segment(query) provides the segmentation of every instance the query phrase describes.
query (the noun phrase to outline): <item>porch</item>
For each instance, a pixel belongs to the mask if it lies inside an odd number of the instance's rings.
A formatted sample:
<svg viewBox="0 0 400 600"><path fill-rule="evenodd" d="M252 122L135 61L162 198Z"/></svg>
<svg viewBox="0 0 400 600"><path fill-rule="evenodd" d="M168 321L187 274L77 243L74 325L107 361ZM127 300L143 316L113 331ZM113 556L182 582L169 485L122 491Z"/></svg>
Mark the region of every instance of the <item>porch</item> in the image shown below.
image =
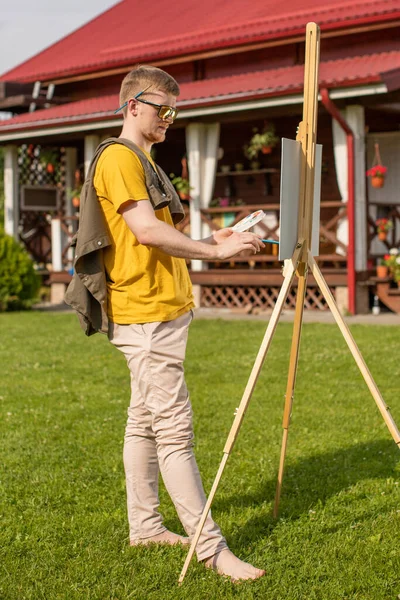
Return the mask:
<svg viewBox="0 0 400 600"><path fill-rule="evenodd" d="M377 292L383 304L391 310L400 311L397 301L398 296L392 282L377 280L375 273L376 262L391 248L400 246L400 217L397 190L400 184L396 161L399 157L399 136L391 133L365 135L365 112L362 106L350 106L343 112L357 134L354 157L355 197L349 194L350 184L346 170L347 150L343 130L322 110L319 119L319 141L324 145L321 193L320 251L317 261L342 311L349 311L349 290L353 284L357 313L369 312L372 298ZM218 123L196 123L184 122L171 131L167 146L157 148L157 159L167 172L179 173L182 168L182 148L186 147L191 189L191 201L183 200L187 216L178 228L196 239L206 237L213 230L232 225L255 210L263 209L268 217L257 227L264 237L279 240L280 153L278 147L271 155L262 157L257 165L247 163L240 152L253 128L263 125L261 110L239 118L222 115ZM22 240L38 264L44 283L51 286L51 301L57 303L62 302L65 288L71 277L73 258L70 242L78 227L79 207L74 206L72 194L78 180L83 181L95 148L102 139L119 133L116 127L102 132L81 137L74 135L54 137L54 141L31 138L31 143L5 146L6 230ZM188 264L198 306L233 309L237 311L258 313L270 310L274 305L283 279L275 245L268 245L259 255L249 258L238 258L226 261L192 261ZM379 137L385 161L389 161L390 177L384 191L375 192L366 185L365 163L370 161L371 146ZM286 115L281 108L273 116L278 137L292 137L298 122L298 115ZM310 276L305 304L308 309L326 310L326 304L315 283ZM382 216L392 217L394 225L387 243L383 244L377 239L376 219ZM294 308L295 291L287 298L287 309ZM31 196L30 187L41 196ZM351 228L355 228L351 247ZM353 210L355 222L348 217Z"/></svg>

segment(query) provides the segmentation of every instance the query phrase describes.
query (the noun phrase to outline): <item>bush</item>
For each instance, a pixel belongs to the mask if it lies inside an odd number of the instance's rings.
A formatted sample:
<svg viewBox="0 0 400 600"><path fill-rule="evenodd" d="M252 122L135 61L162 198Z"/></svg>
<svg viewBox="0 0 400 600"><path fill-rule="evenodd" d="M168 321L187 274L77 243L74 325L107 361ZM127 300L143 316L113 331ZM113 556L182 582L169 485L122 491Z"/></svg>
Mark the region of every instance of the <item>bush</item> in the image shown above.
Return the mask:
<svg viewBox="0 0 400 600"><path fill-rule="evenodd" d="M40 280L34 269L33 262L24 248L12 237L0 230L0 311L23 309L30 308L36 297L40 284Z"/></svg>

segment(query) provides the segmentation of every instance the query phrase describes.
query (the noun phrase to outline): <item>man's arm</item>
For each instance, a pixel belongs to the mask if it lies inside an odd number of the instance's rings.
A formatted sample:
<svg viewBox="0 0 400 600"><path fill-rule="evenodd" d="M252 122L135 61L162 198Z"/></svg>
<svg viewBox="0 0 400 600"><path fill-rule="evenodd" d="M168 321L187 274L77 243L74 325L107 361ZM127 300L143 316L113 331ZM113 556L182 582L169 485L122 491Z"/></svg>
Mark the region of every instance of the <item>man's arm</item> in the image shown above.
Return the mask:
<svg viewBox="0 0 400 600"><path fill-rule="evenodd" d="M232 232L220 243L215 245L208 242L193 240L169 225L157 219L153 208L149 200L142 200L138 202L132 201L122 206L121 213L129 228L141 244L158 248L172 256L190 259L198 259L221 260L231 258L244 251L254 254L265 247L258 235L251 233L244 233Z"/></svg>

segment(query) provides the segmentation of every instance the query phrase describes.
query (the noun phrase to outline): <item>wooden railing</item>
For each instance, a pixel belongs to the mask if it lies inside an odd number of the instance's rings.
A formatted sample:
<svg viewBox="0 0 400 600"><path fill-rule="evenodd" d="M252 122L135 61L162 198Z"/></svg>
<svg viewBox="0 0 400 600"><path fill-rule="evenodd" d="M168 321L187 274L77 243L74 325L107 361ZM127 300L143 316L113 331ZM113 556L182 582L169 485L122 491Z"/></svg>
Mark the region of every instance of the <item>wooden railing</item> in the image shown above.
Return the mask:
<svg viewBox="0 0 400 600"><path fill-rule="evenodd" d="M321 202L320 245L320 255L317 259L319 263L323 263L332 268L342 269L347 264L347 246L338 238L336 233L339 222L347 217L347 205L338 201ZM201 219L212 231L216 231L224 227L233 226L242 219L253 212L260 209L266 212L276 212L276 224L268 226L265 221L258 223L257 227L262 233L265 238L279 241L278 231L279 227L279 214L280 206L277 202L268 204L249 204L236 206L218 207L211 207L200 210ZM231 259L224 261L218 261L218 263L228 263L232 265L242 263L252 269L257 262L266 264L277 262L277 246L273 245L271 253L263 252L253 257ZM189 233L190 221L190 215L188 211L178 228L182 231ZM337 253L337 248L342 248L343 254Z"/></svg>
<svg viewBox="0 0 400 600"><path fill-rule="evenodd" d="M319 263L330 269L342 270L346 267L347 259L347 246L338 239L336 232L339 222L347 217L347 205L337 201L321 202L320 247L320 254L317 259ZM260 222L257 226L265 238L279 241L278 231L279 227L279 211L280 207L278 203L269 204L255 204L221 207L213 207L201 209L200 213L202 222L209 226L212 231L217 231L223 227L232 226L251 213L260 209L268 213L276 212L276 224L268 226L265 221ZM235 266L242 268L254 269L257 264L259 268L267 267L281 269L278 260L278 246L275 245L253 257L243 257L218 261L210 261L210 267L218 267ZM62 260L66 270L71 268L71 255L69 251L72 239L78 228L78 215L61 217L61 228L65 235L66 242L62 251ZM179 230L190 233L190 212L186 208L186 216L178 226ZM344 254L337 254L337 247L342 249ZM400 213L396 214L400 220Z"/></svg>

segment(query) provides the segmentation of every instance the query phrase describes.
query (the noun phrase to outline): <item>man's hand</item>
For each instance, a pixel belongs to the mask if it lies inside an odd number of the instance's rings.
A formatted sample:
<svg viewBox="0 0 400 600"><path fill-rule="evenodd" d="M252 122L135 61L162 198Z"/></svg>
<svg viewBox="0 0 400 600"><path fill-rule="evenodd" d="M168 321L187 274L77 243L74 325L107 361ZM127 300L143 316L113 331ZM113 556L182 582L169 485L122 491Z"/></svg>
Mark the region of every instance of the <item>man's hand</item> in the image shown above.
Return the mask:
<svg viewBox="0 0 400 600"><path fill-rule="evenodd" d="M254 233L244 232L237 232L230 230L230 234L226 236L224 240L219 243L215 249L215 251L221 260L232 258L243 253L243 256L255 254L265 247L265 245L262 241L262 237ZM227 231L226 229L219 231Z"/></svg>
<svg viewBox="0 0 400 600"><path fill-rule="evenodd" d="M213 243L218 244L218 245L222 243L227 240L227 238L231 236L234 233L232 228L223 228L212 232L211 236Z"/></svg>

